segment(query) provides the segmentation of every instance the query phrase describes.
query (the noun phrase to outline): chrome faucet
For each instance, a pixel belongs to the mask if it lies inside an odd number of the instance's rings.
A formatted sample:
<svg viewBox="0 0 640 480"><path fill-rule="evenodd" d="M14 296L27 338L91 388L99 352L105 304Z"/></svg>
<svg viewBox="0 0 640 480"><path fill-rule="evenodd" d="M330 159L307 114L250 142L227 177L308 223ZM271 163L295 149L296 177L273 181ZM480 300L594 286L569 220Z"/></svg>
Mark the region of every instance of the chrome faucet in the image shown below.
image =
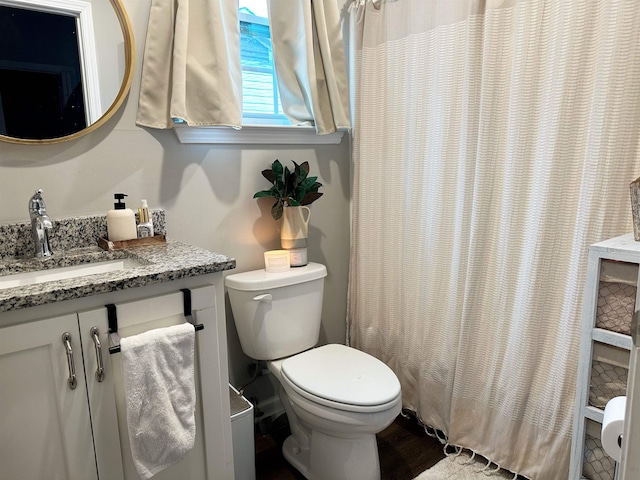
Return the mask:
<svg viewBox="0 0 640 480"><path fill-rule="evenodd" d="M47 214L45 203L41 195L43 191L42 189L37 189L29 202L29 211L31 223L31 233L34 244L36 257L47 257L53 255L49 239L49 232L52 228L52 224Z"/></svg>

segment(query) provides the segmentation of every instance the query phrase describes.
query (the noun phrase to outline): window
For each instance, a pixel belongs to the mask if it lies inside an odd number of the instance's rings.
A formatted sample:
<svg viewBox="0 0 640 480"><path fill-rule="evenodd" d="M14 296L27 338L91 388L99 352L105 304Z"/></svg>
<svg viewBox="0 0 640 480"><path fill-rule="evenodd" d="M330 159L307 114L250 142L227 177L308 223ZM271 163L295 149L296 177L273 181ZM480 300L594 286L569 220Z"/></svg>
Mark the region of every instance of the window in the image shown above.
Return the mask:
<svg viewBox="0 0 640 480"><path fill-rule="evenodd" d="M248 124L291 125L283 112L278 91L268 19L266 0L241 0L239 13L240 27L240 44L242 76L243 100L243 123Z"/></svg>
<svg viewBox="0 0 640 480"><path fill-rule="evenodd" d="M316 135L313 126L293 126L284 113L280 101L275 72L266 0L239 0L240 45L243 97L243 126L240 131L225 127L191 127L176 125L175 132L181 143L226 144L292 144L304 144L308 145L321 144L340 144L344 133L341 131L326 135Z"/></svg>

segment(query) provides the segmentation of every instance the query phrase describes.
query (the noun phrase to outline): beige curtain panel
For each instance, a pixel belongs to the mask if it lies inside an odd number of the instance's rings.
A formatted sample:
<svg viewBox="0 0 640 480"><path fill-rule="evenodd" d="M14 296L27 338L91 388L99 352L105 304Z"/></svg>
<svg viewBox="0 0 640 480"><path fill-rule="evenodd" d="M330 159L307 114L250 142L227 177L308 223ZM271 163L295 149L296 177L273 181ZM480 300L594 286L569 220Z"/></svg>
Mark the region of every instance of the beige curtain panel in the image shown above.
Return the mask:
<svg viewBox="0 0 640 480"><path fill-rule="evenodd" d="M268 0L274 58L282 104L285 113L294 125L314 125L318 134L329 134L341 128L350 128L349 97L349 88L340 14L336 0L310 0L302 1L280 0Z"/></svg>
<svg viewBox="0 0 640 480"><path fill-rule="evenodd" d="M229 126L240 129L242 121L242 99L238 10L238 0L152 0L143 61L141 87L136 123L141 126L164 129L173 127L175 118L182 120L191 126Z"/></svg>

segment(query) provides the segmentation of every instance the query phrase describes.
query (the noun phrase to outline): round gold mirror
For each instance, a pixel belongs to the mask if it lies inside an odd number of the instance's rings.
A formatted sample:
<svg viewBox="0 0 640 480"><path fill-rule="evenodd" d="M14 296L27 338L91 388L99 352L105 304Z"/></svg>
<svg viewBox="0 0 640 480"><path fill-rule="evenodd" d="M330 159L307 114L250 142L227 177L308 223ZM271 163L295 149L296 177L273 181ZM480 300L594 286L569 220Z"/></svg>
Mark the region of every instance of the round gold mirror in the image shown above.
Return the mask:
<svg viewBox="0 0 640 480"><path fill-rule="evenodd" d="M3 33L3 40L0 44L0 141L25 144L52 144L76 139L102 126L122 105L130 89L134 65L134 41L131 25L121 0L0 0L0 29Z"/></svg>

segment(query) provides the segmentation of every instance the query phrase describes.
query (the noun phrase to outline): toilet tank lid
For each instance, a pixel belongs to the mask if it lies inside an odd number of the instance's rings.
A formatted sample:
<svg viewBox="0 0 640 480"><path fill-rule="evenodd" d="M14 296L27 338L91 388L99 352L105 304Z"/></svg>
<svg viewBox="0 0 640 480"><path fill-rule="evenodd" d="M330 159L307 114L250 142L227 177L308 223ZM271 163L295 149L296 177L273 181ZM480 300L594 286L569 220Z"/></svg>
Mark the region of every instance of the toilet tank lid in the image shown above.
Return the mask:
<svg viewBox="0 0 640 480"><path fill-rule="evenodd" d="M272 273L268 272L264 269L257 270L228 275L225 279L226 287L242 291L257 291L287 286L306 282L323 278L328 274L325 266L317 263L309 262L306 266L300 267L293 267L289 270L284 272Z"/></svg>

